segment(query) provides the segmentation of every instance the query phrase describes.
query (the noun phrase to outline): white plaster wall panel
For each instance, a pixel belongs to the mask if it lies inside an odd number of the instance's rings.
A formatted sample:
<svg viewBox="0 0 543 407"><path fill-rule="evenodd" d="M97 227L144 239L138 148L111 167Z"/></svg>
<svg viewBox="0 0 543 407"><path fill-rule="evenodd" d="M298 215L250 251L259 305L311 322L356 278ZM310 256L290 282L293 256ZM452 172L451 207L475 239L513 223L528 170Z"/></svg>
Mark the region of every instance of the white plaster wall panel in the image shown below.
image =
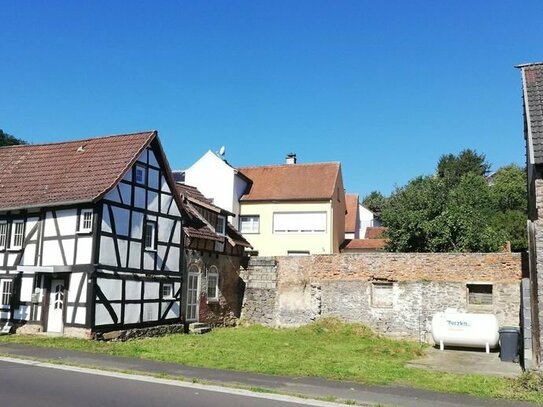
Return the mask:
<svg viewBox="0 0 543 407"><path fill-rule="evenodd" d="M57 236L57 235L54 222L51 211L47 211L46 213L44 225L44 232L43 237L48 237Z"/></svg>
<svg viewBox="0 0 543 407"><path fill-rule="evenodd" d="M104 265L117 266L117 261L115 252L114 247L114 243L113 238L105 236L101 236L100 242L100 246L99 263Z"/></svg>
<svg viewBox="0 0 543 407"><path fill-rule="evenodd" d="M156 167L160 167L160 166L153 151L150 149L148 149L148 164Z"/></svg>
<svg viewBox="0 0 543 407"><path fill-rule="evenodd" d="M146 206L146 196L145 189L144 189L140 187L135 187L134 190L134 205L135 207L144 209Z"/></svg>
<svg viewBox="0 0 543 407"><path fill-rule="evenodd" d="M154 221L156 222L157 220L157 216L155 215L147 215L147 220Z"/></svg>
<svg viewBox="0 0 543 407"><path fill-rule="evenodd" d="M112 206L112 210L116 232L117 235L128 236L129 230L129 217L130 211L126 209Z"/></svg>
<svg viewBox="0 0 543 407"><path fill-rule="evenodd" d="M8 312L0 312L0 318L3 319L9 319L10 317L10 313Z"/></svg>
<svg viewBox="0 0 543 407"><path fill-rule="evenodd" d="M179 248L175 247L170 247L170 249L167 260L166 261L165 271L179 271Z"/></svg>
<svg viewBox="0 0 543 407"><path fill-rule="evenodd" d="M173 236L172 243L176 244L180 244L181 240L181 222L179 221L177 221L175 227L174 235Z"/></svg>
<svg viewBox="0 0 543 407"><path fill-rule="evenodd" d="M118 186L121 194L122 200L124 204L129 205L131 204L131 186L123 183L119 183Z"/></svg>
<svg viewBox="0 0 543 407"><path fill-rule="evenodd" d="M126 304L125 306L124 323L127 324L139 323L140 321L140 317L141 305L139 304Z"/></svg>
<svg viewBox="0 0 543 407"><path fill-rule="evenodd" d="M122 288L122 280L107 279L99 278L97 280L97 284L107 299L111 301L114 300L121 300Z"/></svg>
<svg viewBox="0 0 543 407"><path fill-rule="evenodd" d="M31 301L31 297L33 290L33 277L23 277L21 280L20 296L20 300L23 301Z"/></svg>
<svg viewBox="0 0 543 407"><path fill-rule="evenodd" d="M158 299L159 297L159 292L160 284L156 282L145 282L144 293L144 299Z"/></svg>
<svg viewBox="0 0 543 407"><path fill-rule="evenodd" d="M11 267L15 267L16 265L15 263L17 259L18 254L16 253L9 253L8 256L8 266Z"/></svg>
<svg viewBox="0 0 543 407"><path fill-rule="evenodd" d="M71 273L70 277L70 281L68 293L68 302L77 302L77 295L81 281L85 277L84 273ZM84 292L86 295L86 286L84 281L80 299L79 302L85 302L86 298L82 297Z"/></svg>
<svg viewBox="0 0 543 407"><path fill-rule="evenodd" d="M95 309L95 325L104 325L113 324L114 322L105 306L97 303ZM111 304L111 308L112 307L116 315L118 320L120 315L120 304Z"/></svg>
<svg viewBox="0 0 543 407"><path fill-rule="evenodd" d="M117 189L118 188L115 188L105 195L105 199L109 200L110 201L121 203L121 197Z"/></svg>
<svg viewBox="0 0 543 407"><path fill-rule="evenodd" d="M77 209L70 209L68 210L57 210L56 213L57 222L58 224L60 233L62 236L73 235L76 233L77 227Z"/></svg>
<svg viewBox="0 0 543 407"><path fill-rule="evenodd" d="M117 240L119 253L120 261L120 267L126 268L127 267L128 245L128 241L123 239L118 238Z"/></svg>
<svg viewBox="0 0 543 407"><path fill-rule="evenodd" d="M80 324L86 324L86 307L78 307L76 311L75 323Z"/></svg>
<svg viewBox="0 0 543 407"><path fill-rule="evenodd" d="M103 206L102 221L101 230L105 232L111 233L112 231L111 226L111 222L109 214L108 205L104 204Z"/></svg>
<svg viewBox="0 0 543 407"><path fill-rule="evenodd" d="M174 202L171 206L169 212L170 215L178 217L181 216L178 208L176 203Z"/></svg>
<svg viewBox="0 0 543 407"><path fill-rule="evenodd" d="M27 322L30 318L30 306L22 305L15 310L14 315L14 319L26 320Z"/></svg>
<svg viewBox="0 0 543 407"><path fill-rule="evenodd" d="M152 191L148 191L147 196L147 209L151 211L157 212L159 211L158 200L158 193Z"/></svg>
<svg viewBox="0 0 543 407"><path fill-rule="evenodd" d="M174 294L178 293L177 292L180 288L180 283L174 283Z"/></svg>
<svg viewBox="0 0 543 407"><path fill-rule="evenodd" d="M130 182L132 181L132 168L130 168L126 173L123 178L123 180Z"/></svg>
<svg viewBox="0 0 543 407"><path fill-rule="evenodd" d="M4 259L7 254L6 254L2 252L0 252L0 264L4 264Z"/></svg>
<svg viewBox="0 0 543 407"><path fill-rule="evenodd" d="M30 218L27 218L26 223L25 237L27 238L30 237L30 232L31 232L33 227L35 226L39 219L40 218L34 217ZM36 236L37 230L36 230L31 238L36 238Z"/></svg>
<svg viewBox="0 0 543 407"><path fill-rule="evenodd" d="M139 300L141 297L141 284L143 284L139 281L133 281L127 280L125 283L125 296L126 300Z"/></svg>
<svg viewBox="0 0 543 407"><path fill-rule="evenodd" d="M168 213L168 210L171 202L173 198L171 195L163 194L161 194L161 205L160 212L163 213Z"/></svg>
<svg viewBox="0 0 543 407"><path fill-rule="evenodd" d="M34 265L35 260L36 248L36 244L30 243L24 248L23 256L22 256L20 264L23 265ZM2 264L1 260L0 264Z"/></svg>
<svg viewBox="0 0 543 407"><path fill-rule="evenodd" d="M77 241L76 264L90 264L92 257L92 243L93 239L92 236L88 236L82 237L80 236Z"/></svg>
<svg viewBox="0 0 543 407"><path fill-rule="evenodd" d="M154 270L154 264L155 252L146 251L144 254L144 269L147 270Z"/></svg>
<svg viewBox="0 0 543 407"><path fill-rule="evenodd" d="M61 241L65 255L67 264L69 265L73 264L74 257L75 243L75 239L65 239Z"/></svg>
<svg viewBox="0 0 543 407"><path fill-rule="evenodd" d="M157 263L156 267L158 271L159 270L163 267L162 266L165 256L166 248L168 246L162 245L158 245L157 250Z"/></svg>
<svg viewBox="0 0 543 407"><path fill-rule="evenodd" d="M158 320L159 316L158 315L158 303L144 303L143 308L143 320L144 322L149 321L153 321Z"/></svg>
<svg viewBox="0 0 543 407"><path fill-rule="evenodd" d="M174 303L166 316L166 319L180 318L180 307L178 302L177 302L175 303ZM163 309L165 309L164 306Z"/></svg>
<svg viewBox="0 0 543 407"><path fill-rule="evenodd" d="M130 242L130 252L128 262L128 267L131 268L136 269L140 269L141 267L141 244L137 242Z"/></svg>
<svg viewBox="0 0 543 407"><path fill-rule="evenodd" d="M148 186L155 189L159 189L160 174L159 171L150 168L148 172Z"/></svg>
<svg viewBox="0 0 543 407"><path fill-rule="evenodd" d="M169 186L165 178L165 177L162 176L161 179L161 190L164 192L171 193L171 191Z"/></svg>
<svg viewBox="0 0 543 407"><path fill-rule="evenodd" d="M141 239L142 237L143 223L143 213L133 211L132 214L131 236L131 237L135 239Z"/></svg>
<svg viewBox="0 0 543 407"><path fill-rule="evenodd" d="M147 164L147 150L144 150L140 155L137 160L138 161Z"/></svg>
<svg viewBox="0 0 543 407"><path fill-rule="evenodd" d="M237 228L240 211L240 206L239 201L241 197L244 193L247 187L247 182L242 179L239 175L235 174L234 177L234 194L232 198L232 208L230 211L236 215L236 217L229 217L229 221Z"/></svg>
<svg viewBox="0 0 543 407"><path fill-rule="evenodd" d="M62 256L59 243L58 241L53 240L51 241L43 241L42 261L43 266L62 265Z"/></svg>
<svg viewBox="0 0 543 407"><path fill-rule="evenodd" d="M169 219L160 217L158 220L158 241L161 242L168 243L172 228L173 228L174 224L174 220Z"/></svg>

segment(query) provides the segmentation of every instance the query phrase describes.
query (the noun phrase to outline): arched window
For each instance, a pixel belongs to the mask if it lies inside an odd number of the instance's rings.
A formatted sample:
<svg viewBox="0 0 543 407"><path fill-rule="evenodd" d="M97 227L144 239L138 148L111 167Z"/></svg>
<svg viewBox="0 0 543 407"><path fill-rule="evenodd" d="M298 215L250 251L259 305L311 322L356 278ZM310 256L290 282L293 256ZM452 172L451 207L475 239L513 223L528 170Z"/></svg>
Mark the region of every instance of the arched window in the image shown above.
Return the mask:
<svg viewBox="0 0 543 407"><path fill-rule="evenodd" d="M207 300L218 300L218 294L219 290L218 287L219 279L219 275L217 267L213 265L209 268L208 272L207 283Z"/></svg>

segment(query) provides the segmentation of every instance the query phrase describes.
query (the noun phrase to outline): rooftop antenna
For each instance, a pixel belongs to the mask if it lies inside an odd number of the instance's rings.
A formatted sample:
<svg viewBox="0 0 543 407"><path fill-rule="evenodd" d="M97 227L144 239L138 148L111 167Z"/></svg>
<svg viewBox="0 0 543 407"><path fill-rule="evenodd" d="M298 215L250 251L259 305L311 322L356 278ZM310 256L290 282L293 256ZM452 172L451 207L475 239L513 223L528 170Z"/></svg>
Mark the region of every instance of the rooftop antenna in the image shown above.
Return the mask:
<svg viewBox="0 0 543 407"><path fill-rule="evenodd" d="M219 150L219 155L222 157L224 157L226 150L225 146L221 146Z"/></svg>

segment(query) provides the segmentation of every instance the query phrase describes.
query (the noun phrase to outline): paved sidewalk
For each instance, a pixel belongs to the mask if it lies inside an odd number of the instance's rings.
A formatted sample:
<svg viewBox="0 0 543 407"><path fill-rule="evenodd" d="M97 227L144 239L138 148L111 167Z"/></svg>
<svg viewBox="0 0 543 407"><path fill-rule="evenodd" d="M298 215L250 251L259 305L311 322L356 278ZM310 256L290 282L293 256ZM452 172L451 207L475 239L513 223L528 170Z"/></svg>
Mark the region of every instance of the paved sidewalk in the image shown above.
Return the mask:
<svg viewBox="0 0 543 407"><path fill-rule="evenodd" d="M186 381L199 381L218 385L263 388L282 393L295 394L316 398L329 397L345 400L354 400L362 404L377 404L391 406L422 407L485 406L505 407L510 406L535 406L535 404L521 402L480 399L466 395L442 393L396 386L375 386L305 377L298 378L229 371L217 369L199 368L170 363L159 362L74 351L34 347L16 344L0 344L0 354L15 357L35 359L57 363L61 363L107 370L126 371L142 374L159 375L163 374Z"/></svg>

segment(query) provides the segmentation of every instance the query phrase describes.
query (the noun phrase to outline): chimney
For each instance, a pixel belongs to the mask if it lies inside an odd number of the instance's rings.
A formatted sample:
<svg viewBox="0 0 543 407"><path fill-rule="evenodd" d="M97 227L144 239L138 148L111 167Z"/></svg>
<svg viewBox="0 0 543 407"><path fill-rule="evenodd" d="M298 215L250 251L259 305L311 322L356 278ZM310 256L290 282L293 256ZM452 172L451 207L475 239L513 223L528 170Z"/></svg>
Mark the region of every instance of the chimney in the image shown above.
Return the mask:
<svg viewBox="0 0 543 407"><path fill-rule="evenodd" d="M288 153L286 157L286 164L296 164L297 160L296 155L295 153Z"/></svg>

